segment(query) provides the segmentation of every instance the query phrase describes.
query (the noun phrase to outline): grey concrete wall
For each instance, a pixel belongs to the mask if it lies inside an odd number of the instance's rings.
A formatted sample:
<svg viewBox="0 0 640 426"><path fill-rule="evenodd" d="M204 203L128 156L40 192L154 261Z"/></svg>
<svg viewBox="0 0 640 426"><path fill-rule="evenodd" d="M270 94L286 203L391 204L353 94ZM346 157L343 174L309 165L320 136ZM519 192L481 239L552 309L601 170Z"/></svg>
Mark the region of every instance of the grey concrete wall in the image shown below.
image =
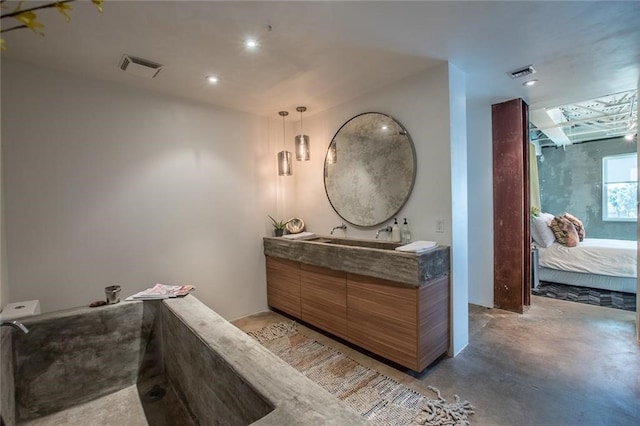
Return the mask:
<svg viewBox="0 0 640 426"><path fill-rule="evenodd" d="M2 420L7 426L11 426L15 425L15 406L14 383L13 367L12 344L12 334L16 331L8 327L4 327L0 329L0 416Z"/></svg>
<svg viewBox="0 0 640 426"><path fill-rule="evenodd" d="M136 383L141 370L147 376L162 372L162 366L158 364L158 355L150 357L156 361L148 362L144 352L159 348L157 338L151 339L158 304L154 305L138 302L123 303L96 308L81 308L35 316L23 321L29 328L29 334L13 333L16 415L17 421L40 417L111 393Z"/></svg>
<svg viewBox="0 0 640 426"><path fill-rule="evenodd" d="M229 323L194 297L188 297L161 301L124 303L97 308L80 308L35 316L23 321L31 331L26 335L3 330L1 343L3 420L10 426L98 398L131 385L167 373L161 379L167 378L199 424L234 425L258 424L262 426L279 426L285 424L364 425L368 422L244 333ZM15 411L11 409L11 379L11 372L15 380ZM95 418L85 419L87 424L100 424L99 411ZM11 355L15 364L11 369Z"/></svg>
<svg viewBox="0 0 640 426"><path fill-rule="evenodd" d="M568 212L580 218L585 225L587 238L604 238L630 240L635 240L637 233L637 222L603 222L602 217L602 158L606 156L620 154L637 152L636 142L629 143L622 138L616 139L596 141L567 146L566 150L562 148L542 148L544 161L538 158L542 211L557 215Z"/></svg>
<svg viewBox="0 0 640 426"><path fill-rule="evenodd" d="M254 422L272 411L274 407L257 394L231 366L210 348L180 319L165 307L162 315L163 353L167 376L181 400L185 401L190 412L201 424L232 425L246 425ZM229 344L235 344L230 339Z"/></svg>

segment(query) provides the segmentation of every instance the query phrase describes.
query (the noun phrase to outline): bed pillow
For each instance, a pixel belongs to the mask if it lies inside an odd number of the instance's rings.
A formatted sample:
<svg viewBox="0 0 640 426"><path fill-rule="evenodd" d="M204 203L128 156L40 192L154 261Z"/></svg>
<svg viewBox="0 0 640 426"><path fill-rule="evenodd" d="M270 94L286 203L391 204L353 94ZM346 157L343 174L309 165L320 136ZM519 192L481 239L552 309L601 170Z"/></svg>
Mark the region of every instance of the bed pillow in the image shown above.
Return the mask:
<svg viewBox="0 0 640 426"><path fill-rule="evenodd" d="M555 240L555 237L553 232L549 226L554 217L552 214L546 213L541 213L532 219L531 226L531 235L533 239L538 246L546 248L551 246Z"/></svg>
<svg viewBox="0 0 640 426"><path fill-rule="evenodd" d="M556 216L551 222L550 226L552 230L557 242L565 246L569 247L573 247L577 246L579 239L578 234L573 224L570 220L563 216Z"/></svg>
<svg viewBox="0 0 640 426"><path fill-rule="evenodd" d="M575 228L579 237L579 241L582 242L584 239L586 234L584 226L581 220L574 216L569 213L565 212L564 217L571 221Z"/></svg>

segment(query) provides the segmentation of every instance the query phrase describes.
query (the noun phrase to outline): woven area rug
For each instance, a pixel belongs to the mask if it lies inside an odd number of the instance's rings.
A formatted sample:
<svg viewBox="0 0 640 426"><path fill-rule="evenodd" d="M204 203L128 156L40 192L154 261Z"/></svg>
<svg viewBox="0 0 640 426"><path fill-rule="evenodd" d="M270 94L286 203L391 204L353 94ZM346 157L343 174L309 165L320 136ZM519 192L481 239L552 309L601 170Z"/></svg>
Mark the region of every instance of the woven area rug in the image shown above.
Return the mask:
<svg viewBox="0 0 640 426"><path fill-rule="evenodd" d="M349 407L375 424L384 425L470 425L468 416L473 414L473 406L467 401L461 402L457 394L453 403L446 401L437 389L430 387L437 399L433 399L412 390L394 380L358 363L344 354L298 332L296 322L281 322L248 334L279 357L329 392L346 403Z"/></svg>
<svg viewBox="0 0 640 426"><path fill-rule="evenodd" d="M632 311L636 311L636 295L632 293L627 293L583 287L541 281L537 288L532 289L532 294L562 300L566 300L581 303Z"/></svg>

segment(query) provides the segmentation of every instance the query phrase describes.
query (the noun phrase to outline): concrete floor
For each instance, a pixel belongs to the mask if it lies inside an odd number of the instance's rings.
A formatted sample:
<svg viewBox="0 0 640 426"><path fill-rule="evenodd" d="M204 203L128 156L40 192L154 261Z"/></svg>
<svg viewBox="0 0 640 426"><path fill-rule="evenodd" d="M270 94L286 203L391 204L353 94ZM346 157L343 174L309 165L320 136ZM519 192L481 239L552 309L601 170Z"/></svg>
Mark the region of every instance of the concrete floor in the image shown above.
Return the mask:
<svg viewBox="0 0 640 426"><path fill-rule="evenodd" d="M635 313L631 312L533 296L531 309L524 315L470 305L470 343L457 357L442 359L418 375L413 375L372 358L357 350L306 327L301 327L304 333L349 355L362 364L373 368L426 395L433 395L427 386L439 388L446 399L452 401L454 393L476 406L476 413L469 419L475 425L640 425L640 346L635 338ZM255 330L287 318L272 312L266 312L239 319L232 323L245 331Z"/></svg>

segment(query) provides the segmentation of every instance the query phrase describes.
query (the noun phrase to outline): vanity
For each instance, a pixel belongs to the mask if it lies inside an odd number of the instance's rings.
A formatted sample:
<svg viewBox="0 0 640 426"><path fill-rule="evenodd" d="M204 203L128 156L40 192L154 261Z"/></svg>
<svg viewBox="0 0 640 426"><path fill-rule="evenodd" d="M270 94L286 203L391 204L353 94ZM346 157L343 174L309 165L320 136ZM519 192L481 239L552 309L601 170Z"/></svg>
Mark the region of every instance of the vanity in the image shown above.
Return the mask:
<svg viewBox="0 0 640 426"><path fill-rule="evenodd" d="M344 238L320 237L309 240L292 240L276 237L265 237L263 241L266 260L268 306L292 316L414 371L419 372L448 351L450 338L450 249L446 246L439 246L428 252L420 254L399 252L394 250L399 244L374 240L360 240Z"/></svg>
<svg viewBox="0 0 640 426"><path fill-rule="evenodd" d="M419 372L448 351L450 344L450 248L442 245L420 254L395 251L399 243L369 239L338 238L327 236L303 240L267 236L263 241L266 260L268 306L285 313L410 369ZM337 131L327 150L323 171L325 190L329 202L335 211L345 222L365 229L385 223L398 214L409 198L415 182L417 166L415 148L407 130L394 118L386 114L371 112L354 116ZM346 233L347 227L344 223L337 227Z"/></svg>

